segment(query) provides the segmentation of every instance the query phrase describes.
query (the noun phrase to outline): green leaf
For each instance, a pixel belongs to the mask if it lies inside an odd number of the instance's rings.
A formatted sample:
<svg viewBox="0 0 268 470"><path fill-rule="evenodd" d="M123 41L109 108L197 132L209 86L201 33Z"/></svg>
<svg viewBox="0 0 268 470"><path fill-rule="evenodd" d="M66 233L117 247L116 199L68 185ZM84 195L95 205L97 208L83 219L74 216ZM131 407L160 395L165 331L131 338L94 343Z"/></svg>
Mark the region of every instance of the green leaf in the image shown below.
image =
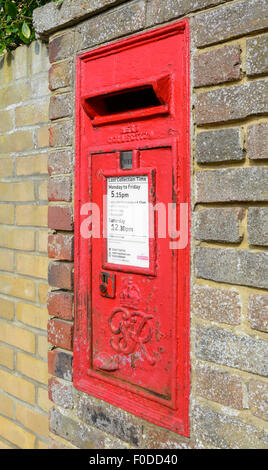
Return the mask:
<svg viewBox="0 0 268 470"><path fill-rule="evenodd" d="M8 0L6 0L5 4L5 8L6 14L13 18L15 18L18 12L16 5L12 2Z"/></svg>
<svg viewBox="0 0 268 470"><path fill-rule="evenodd" d="M20 39L23 43L28 44L30 43L30 39L27 38L22 34L21 29L18 33L18 35Z"/></svg>
<svg viewBox="0 0 268 470"><path fill-rule="evenodd" d="M29 27L25 21L22 26L21 31L24 37L28 39L30 38L31 32L30 28Z"/></svg>

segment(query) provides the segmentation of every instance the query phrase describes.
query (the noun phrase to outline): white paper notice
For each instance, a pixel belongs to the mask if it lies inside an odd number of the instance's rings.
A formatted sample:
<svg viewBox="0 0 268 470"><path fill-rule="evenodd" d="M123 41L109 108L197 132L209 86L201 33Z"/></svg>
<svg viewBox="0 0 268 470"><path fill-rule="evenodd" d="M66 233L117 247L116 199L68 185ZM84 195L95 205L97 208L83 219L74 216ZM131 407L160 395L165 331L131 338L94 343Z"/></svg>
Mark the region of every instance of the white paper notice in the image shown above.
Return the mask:
<svg viewBox="0 0 268 470"><path fill-rule="evenodd" d="M107 178L107 261L110 263L145 268L149 268L149 215L148 192L148 175L130 176L111 177Z"/></svg>

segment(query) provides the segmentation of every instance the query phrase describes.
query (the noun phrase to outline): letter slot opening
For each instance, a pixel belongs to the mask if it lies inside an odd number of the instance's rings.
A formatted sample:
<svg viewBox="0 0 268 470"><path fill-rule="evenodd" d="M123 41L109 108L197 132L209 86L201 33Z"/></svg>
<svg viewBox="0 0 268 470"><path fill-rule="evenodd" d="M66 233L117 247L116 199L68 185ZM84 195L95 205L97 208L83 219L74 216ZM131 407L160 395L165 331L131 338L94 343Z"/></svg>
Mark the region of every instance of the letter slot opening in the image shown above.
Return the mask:
<svg viewBox="0 0 268 470"><path fill-rule="evenodd" d="M93 107L99 115L106 115L125 112L149 107L160 106L161 104L159 100L154 91L152 86L148 86L148 87L129 90L124 90L118 93L91 98L88 100L91 107Z"/></svg>
<svg viewBox="0 0 268 470"><path fill-rule="evenodd" d="M84 110L91 119L94 126L105 124L111 124L118 121L129 121L129 119L139 119L154 115L165 114L169 113L170 87L169 75L158 79L153 80L149 83L143 84L139 86L129 85L118 90L102 90L96 95L84 96L81 101Z"/></svg>

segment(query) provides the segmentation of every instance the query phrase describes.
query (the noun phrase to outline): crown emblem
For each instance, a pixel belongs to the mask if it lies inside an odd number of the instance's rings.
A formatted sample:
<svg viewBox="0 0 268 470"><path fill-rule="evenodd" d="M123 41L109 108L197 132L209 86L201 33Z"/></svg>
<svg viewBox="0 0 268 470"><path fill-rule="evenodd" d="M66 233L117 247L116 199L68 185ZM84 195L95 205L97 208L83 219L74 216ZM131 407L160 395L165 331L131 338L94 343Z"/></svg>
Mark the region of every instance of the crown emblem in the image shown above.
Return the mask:
<svg viewBox="0 0 268 470"><path fill-rule="evenodd" d="M120 304L123 306L135 309L139 307L141 296L140 291L137 285L132 282L134 281L127 279L125 280L124 281L123 288L120 294Z"/></svg>

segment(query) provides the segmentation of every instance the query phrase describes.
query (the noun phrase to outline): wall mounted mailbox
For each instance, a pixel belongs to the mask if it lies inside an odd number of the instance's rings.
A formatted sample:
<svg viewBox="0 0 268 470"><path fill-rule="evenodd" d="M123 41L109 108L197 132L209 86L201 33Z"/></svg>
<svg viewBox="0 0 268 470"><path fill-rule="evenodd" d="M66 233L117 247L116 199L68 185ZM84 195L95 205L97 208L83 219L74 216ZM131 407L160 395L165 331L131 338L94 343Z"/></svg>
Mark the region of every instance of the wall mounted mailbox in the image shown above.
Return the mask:
<svg viewBox="0 0 268 470"><path fill-rule="evenodd" d="M151 422L187 436L188 431L189 359L189 218L187 210L190 196L189 121L189 43L187 22L183 21L129 38L82 54L77 59L76 116L76 136L75 281L76 303L74 354L74 383L78 389L130 412Z"/></svg>

